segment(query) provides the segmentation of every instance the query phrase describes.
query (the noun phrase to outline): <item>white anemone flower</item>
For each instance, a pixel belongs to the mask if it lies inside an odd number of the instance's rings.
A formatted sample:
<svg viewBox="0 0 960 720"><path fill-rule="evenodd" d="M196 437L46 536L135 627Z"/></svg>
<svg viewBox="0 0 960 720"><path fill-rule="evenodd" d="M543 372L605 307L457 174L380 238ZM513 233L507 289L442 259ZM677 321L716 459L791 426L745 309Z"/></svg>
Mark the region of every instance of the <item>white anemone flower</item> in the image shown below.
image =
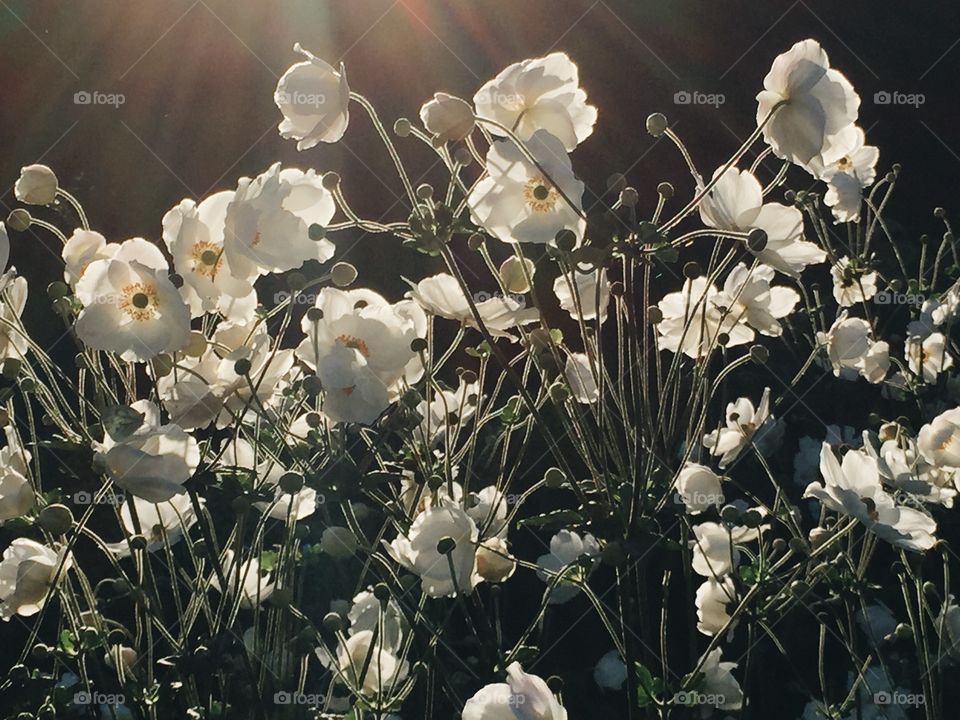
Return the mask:
<svg viewBox="0 0 960 720"><path fill-rule="evenodd" d="M499 266L498 275L505 291L509 293L522 294L530 292L537 265L531 260L512 255Z"/></svg>
<svg viewBox="0 0 960 720"><path fill-rule="evenodd" d="M678 502L682 502L688 512L692 514L703 513L711 507L719 507L725 502L721 486L722 479L708 467L688 460L678 474L675 485Z"/></svg>
<svg viewBox="0 0 960 720"><path fill-rule="evenodd" d="M739 563L740 552L735 543L731 530L721 524L713 522L705 522L693 527L695 537L690 542L692 553L692 567L695 572L704 577L722 578L732 572Z"/></svg>
<svg viewBox="0 0 960 720"><path fill-rule="evenodd" d="M536 675L526 673L518 662L513 662L507 668L507 682L490 684L485 686L467 700L462 713L462 720L567 720L567 712L542 678Z"/></svg>
<svg viewBox="0 0 960 720"><path fill-rule="evenodd" d="M792 313L801 296L790 287L772 285L775 273L773 268L765 265L760 265L750 268L741 262L731 270L726 279L722 291L722 298L718 298L717 303L725 306L733 317L742 317L746 324L762 334L777 337L782 335L783 329L779 321Z"/></svg>
<svg viewBox="0 0 960 720"><path fill-rule="evenodd" d="M207 312L220 312L230 320L245 320L252 317L257 303L257 297L251 281L256 279L255 274L247 278L238 277L228 263L224 250L224 226L227 208L234 197L234 192L223 191L209 197L198 204L188 198L166 213L163 219L163 239L173 258L174 268L184 281L181 293L191 309L192 317L198 317Z"/></svg>
<svg viewBox="0 0 960 720"><path fill-rule="evenodd" d="M538 577L546 583L553 585L548 602L552 604L561 604L570 600L580 592L580 588L568 579L584 579L592 560L598 556L601 549L599 543L594 536L588 533L581 535L571 530L561 530L552 537L550 543L550 552L539 557L536 564L543 569L537 570ZM554 577L560 573L564 578L554 585ZM587 560L587 568L582 563L582 559Z"/></svg>
<svg viewBox="0 0 960 720"><path fill-rule="evenodd" d="M131 494L154 503L166 502L176 495L184 493L183 484L195 473L200 461L200 452L196 440L176 424L160 424L160 410L153 402L141 400L129 406L143 417L141 425L126 438L117 441L107 433L102 443L96 443L94 447L98 457L102 460L109 476L118 485Z"/></svg>
<svg viewBox="0 0 960 720"><path fill-rule="evenodd" d="M600 392L595 375L596 368L595 363L591 363L590 357L584 353L570 353L567 357L564 370L564 374L573 396L581 404L592 404L598 402L600 398Z"/></svg>
<svg viewBox="0 0 960 720"><path fill-rule="evenodd" d="M755 407L749 398L743 397L726 405L725 426L712 431L704 435L703 444L713 456L720 456L719 467L723 469L731 465L743 450L755 444L760 452L765 453L778 443L783 431L783 424L771 415L770 400L770 388L765 388L758 406Z"/></svg>
<svg viewBox="0 0 960 720"><path fill-rule="evenodd" d="M954 361L952 356L947 349L948 339L941 333L937 332L929 335L924 339L908 337L905 342L905 358L911 371L922 378L925 383L931 384L936 383L939 374L953 367Z"/></svg>
<svg viewBox="0 0 960 720"><path fill-rule="evenodd" d="M936 630L947 653L955 660L960 660L960 606L955 602L955 597L951 594L943 604L939 615L935 623Z"/></svg>
<svg viewBox="0 0 960 720"><path fill-rule="evenodd" d="M21 173L14 187L15 196L18 201L28 204L46 206L54 203L59 185L57 177L52 169L42 164L32 164L21 169Z"/></svg>
<svg viewBox="0 0 960 720"><path fill-rule="evenodd" d="M112 258L122 245L115 243L108 243L103 235L97 232L78 228L72 234L65 244L61 253L64 263L64 279L73 289L83 275L89 265L95 261Z"/></svg>
<svg viewBox="0 0 960 720"><path fill-rule="evenodd" d="M348 108L350 93L343 64L337 70L301 47L298 42L293 48L296 53L303 55L307 59L290 67L279 80L274 96L275 103L284 117L278 128L282 138L298 140L297 149L301 151L309 149L321 142L332 143L339 141L346 131L349 119Z"/></svg>
<svg viewBox="0 0 960 720"><path fill-rule="evenodd" d="M583 238L587 221L581 216L584 185L574 174L570 160L561 142L547 131L539 130L526 141L526 148L537 163L531 162L512 140L495 141L491 144L486 157L486 176L477 183L467 198L474 222L499 240L509 243L555 244L556 235L563 230L571 230L578 242Z"/></svg>
<svg viewBox="0 0 960 720"><path fill-rule="evenodd" d="M345 640L339 639L335 653L331 653L323 644L315 651L322 664L336 673L337 680L358 694L368 698L385 698L393 694L409 673L409 663L399 657L380 640L375 640L376 634L371 630L362 630L350 636Z"/></svg>
<svg viewBox="0 0 960 720"><path fill-rule="evenodd" d="M197 521L196 513L191 499L187 494L174 495L168 502L154 503L136 496L132 496L141 535L146 539L146 552L154 552L162 549L167 545L175 545ZM132 553L128 539L138 534L137 525L134 521L129 504L125 502L121 507L119 512L121 524L126 539L116 543L108 543L108 548L118 557L128 557Z"/></svg>
<svg viewBox="0 0 960 720"><path fill-rule="evenodd" d="M877 294L877 273L873 271L865 271L855 268L849 257L842 257L831 268L831 273L833 280L833 296L840 307L849 307L872 299Z"/></svg>
<svg viewBox="0 0 960 720"><path fill-rule="evenodd" d="M726 348L746 344L755 338L753 330L745 324L744 318L735 315L724 305L727 301L722 293L704 277L693 279L687 279L680 291L668 294L657 304L663 318L657 325L660 347L675 353L681 352L693 359L703 358L718 349L722 334L726 339Z"/></svg>
<svg viewBox="0 0 960 720"><path fill-rule="evenodd" d="M308 260L325 262L334 256L334 245L325 238L311 239L309 227L314 224L326 227L335 214L335 204L332 194L323 186L321 178L313 170L303 171L292 168L281 169L280 163L276 163L255 179L241 178L233 199L227 206L224 229L224 252L230 271L240 278L248 279L259 274L283 272L299 268Z"/></svg>
<svg viewBox="0 0 960 720"><path fill-rule="evenodd" d="M30 482L28 464L31 460L31 454L22 445L13 424L8 424L5 429L7 444L0 452L0 525L9 520L22 516L34 507L36 499L32 484Z"/></svg>
<svg viewBox="0 0 960 720"><path fill-rule="evenodd" d="M960 468L960 408L954 408L940 414L920 429L917 442L919 450L934 466L941 468Z"/></svg>
<svg viewBox="0 0 960 720"><path fill-rule="evenodd" d="M824 262L827 254L814 243L804 240L803 215L799 209L772 202L764 203L761 184L751 172L731 167L724 172L722 167L713 172L714 179L719 178L700 204L701 219L707 226L731 231L748 232L755 228L765 231L767 239L763 248L752 252L760 262L792 277L798 277L806 266Z"/></svg>
<svg viewBox="0 0 960 720"><path fill-rule="evenodd" d="M828 362L835 376L848 380L854 380L862 376L869 382L875 384L882 382L889 368L889 345L884 341L874 341L871 325L866 320L859 318L849 318L843 315L836 320L827 333L818 333L818 343L825 348Z"/></svg>
<svg viewBox="0 0 960 720"><path fill-rule="evenodd" d="M366 289L342 290L324 287L316 298L316 312L308 311L301 324L306 337L296 351L297 357L317 373L325 389L324 412L332 422L372 423L409 386L421 379L424 370L420 355L410 347L414 340L426 336L426 315L418 304L408 299L391 305L379 294Z"/></svg>
<svg viewBox="0 0 960 720"><path fill-rule="evenodd" d="M72 556L62 549L57 550L27 538L15 538L4 551L0 565L0 619L7 622L16 615L27 617L37 614L41 610L54 586L54 581L62 579L64 574L72 565Z"/></svg>
<svg viewBox="0 0 960 720"><path fill-rule="evenodd" d="M723 651L719 648L714 648L707 656L701 668L703 675L703 691L706 697L714 700L712 706L721 710L739 710L743 703L743 692L732 671L737 667L737 663L721 661Z"/></svg>
<svg viewBox="0 0 960 720"><path fill-rule="evenodd" d="M806 168L816 177L827 182L828 188L824 196L824 203L832 209L836 223L858 221L860 217L863 189L873 184L876 176L876 167L879 157L878 148L866 145L864 131L860 127L851 124L831 138L832 144L826 154L814 159Z"/></svg>
<svg viewBox="0 0 960 720"><path fill-rule="evenodd" d="M478 117L495 121L508 129L512 129L522 140L527 140L540 130L548 131L560 140L566 150L571 151L591 134L597 118L597 108L587 104L587 95L579 86L578 68L564 52L554 52L542 58L524 60L509 66L479 89L473 98ZM487 128L492 135L501 136L507 134L501 129L488 124Z"/></svg>
<svg viewBox="0 0 960 720"><path fill-rule="evenodd" d="M863 449L877 461L879 471L884 483L918 501L938 504L952 508L960 479L960 469L938 467L930 463L920 450L916 440L904 434L884 441L878 451L875 447L870 433L865 431Z"/></svg>
<svg viewBox="0 0 960 720"><path fill-rule="evenodd" d="M14 277L0 291L0 348L0 359L15 358L23 358L27 353L29 346L28 337L19 329L21 317L25 307L28 294L28 285L26 279L22 277Z"/></svg>
<svg viewBox="0 0 960 720"><path fill-rule="evenodd" d="M601 322L606 318L610 297L610 287L605 268L582 271L576 267L572 276L563 274L554 281L553 290L562 308L574 319L593 320L599 317Z"/></svg>
<svg viewBox="0 0 960 720"><path fill-rule="evenodd" d="M445 443L449 434L450 440L455 441L458 433L475 413L480 390L478 382L464 382L462 378L456 390L435 390L429 404L424 400L417 406L417 411L422 418L421 431L428 444Z"/></svg>
<svg viewBox="0 0 960 720"><path fill-rule="evenodd" d="M790 50L777 57L764 81L764 90L758 94L757 124L765 123L763 131L764 139L778 157L788 159L803 166L819 155L829 154L836 135L857 120L860 98L844 75L830 66L827 54L815 40L807 39L796 43ZM776 107L775 115L767 120Z"/></svg>
<svg viewBox="0 0 960 720"><path fill-rule="evenodd" d="M240 596L240 606L245 609L252 609L264 602L271 596L276 588L276 584L273 580L272 572L264 570L261 566L259 558L253 556L239 563L233 550L228 549L224 553L221 565L223 576L226 582L226 594L231 596L239 590ZM210 586L223 593L218 575L214 572L211 578Z"/></svg>
<svg viewBox="0 0 960 720"><path fill-rule="evenodd" d="M806 490L804 496L820 500L828 509L856 519L868 530L882 539L904 549L918 551L930 549L936 541L934 534L937 526L931 517L916 509L897 505L893 497L883 489L876 460L862 451L849 451L844 455L842 463L838 462L830 445L823 443L820 468L824 481L811 483Z"/></svg>
<svg viewBox="0 0 960 720"><path fill-rule="evenodd" d="M252 474L255 489L272 497L272 501L256 501L253 506L273 519L285 521L288 517L294 521L299 521L315 513L317 495L315 489L305 486L293 493L288 492L280 486L280 481L286 470L272 457L265 452L260 452L245 438L235 438L229 442L221 456L222 464L245 470Z"/></svg>
<svg viewBox="0 0 960 720"><path fill-rule="evenodd" d="M422 106L420 112L420 118L426 129L442 143L459 141L469 136L475 126L475 120L472 107L465 101L447 93L437 92L433 98Z"/></svg>
<svg viewBox="0 0 960 720"><path fill-rule="evenodd" d="M347 617L350 623L349 634L354 635L360 632L379 630L379 641L387 651L398 652L403 645L403 637L408 627L407 621L397 601L392 597L384 603L377 599L371 590L363 590L353 598Z"/></svg>
<svg viewBox="0 0 960 720"><path fill-rule="evenodd" d="M733 580L729 575L719 580L713 577L708 577L705 582L700 585L696 592L695 602L698 620L697 628L704 635L713 636L720 632L731 619L730 608L736 606L738 599Z"/></svg>

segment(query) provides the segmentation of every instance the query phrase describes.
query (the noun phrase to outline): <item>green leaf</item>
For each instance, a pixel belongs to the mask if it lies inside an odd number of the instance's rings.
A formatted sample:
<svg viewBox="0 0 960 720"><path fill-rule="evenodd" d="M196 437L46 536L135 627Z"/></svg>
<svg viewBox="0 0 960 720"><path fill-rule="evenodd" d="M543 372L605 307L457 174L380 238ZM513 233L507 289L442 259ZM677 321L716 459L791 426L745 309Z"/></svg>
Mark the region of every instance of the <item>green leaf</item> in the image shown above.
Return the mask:
<svg viewBox="0 0 960 720"><path fill-rule="evenodd" d="M77 656L76 639L69 629L65 629L60 632L58 647L66 654L71 657Z"/></svg>
<svg viewBox="0 0 960 720"><path fill-rule="evenodd" d="M634 667L637 677L637 702L639 707L644 707L654 701L654 696L661 684L660 680L653 677L649 670L642 663L635 662Z"/></svg>

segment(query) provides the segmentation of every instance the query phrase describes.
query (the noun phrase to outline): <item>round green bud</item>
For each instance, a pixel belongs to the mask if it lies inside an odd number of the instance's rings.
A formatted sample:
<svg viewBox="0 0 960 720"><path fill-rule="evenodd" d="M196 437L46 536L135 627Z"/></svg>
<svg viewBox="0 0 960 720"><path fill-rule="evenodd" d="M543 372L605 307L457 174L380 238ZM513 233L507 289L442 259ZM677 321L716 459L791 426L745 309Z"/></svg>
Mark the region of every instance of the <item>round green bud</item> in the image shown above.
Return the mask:
<svg viewBox="0 0 960 720"><path fill-rule="evenodd" d="M411 122L406 118L400 118L395 121L393 129L395 134L399 137L407 138L411 134L412 126Z"/></svg>
<svg viewBox="0 0 960 720"><path fill-rule="evenodd" d="M661 113L653 113L647 117L646 122L647 131L654 137L659 137L663 135L668 126L667 117Z"/></svg>
<svg viewBox="0 0 960 720"><path fill-rule="evenodd" d="M70 509L64 505L60 504L53 504L47 506L39 513L38 522L43 529L53 535L62 535L69 531L73 524L74 520L73 515Z"/></svg>
<svg viewBox="0 0 960 720"><path fill-rule="evenodd" d="M339 287L346 287L352 284L357 279L357 270L352 264L345 262L337 262L331 270L331 277L333 284Z"/></svg>
<svg viewBox="0 0 960 720"><path fill-rule="evenodd" d="M19 208L12 211L8 216L6 223L12 230L20 232L26 231L30 226L32 222L32 217L28 211L21 208Z"/></svg>

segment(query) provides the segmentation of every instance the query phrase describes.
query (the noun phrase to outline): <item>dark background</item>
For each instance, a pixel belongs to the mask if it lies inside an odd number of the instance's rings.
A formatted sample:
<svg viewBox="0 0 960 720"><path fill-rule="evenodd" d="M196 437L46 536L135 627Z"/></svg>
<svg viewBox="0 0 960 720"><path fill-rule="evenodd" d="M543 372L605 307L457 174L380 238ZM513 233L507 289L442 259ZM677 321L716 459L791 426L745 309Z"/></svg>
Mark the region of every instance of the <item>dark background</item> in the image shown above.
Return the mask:
<svg viewBox="0 0 960 720"><path fill-rule="evenodd" d="M354 109L345 141L301 154L275 131L280 118L271 97L279 75L298 58L291 50L296 40L332 64L344 60L351 88L370 97L389 126L400 115L415 118L422 102L439 89L470 99L477 88L511 62L563 49L579 64L582 85L600 112L595 132L574 154L574 167L592 189L600 193L612 172L625 172L648 214L658 181L671 180L684 198L693 184L675 150L647 135L643 122L650 112L663 111L689 146L702 173L710 175L755 127L756 95L774 57L802 38L816 37L863 97L859 118L870 143L881 148L880 173L899 161L904 172L889 213L907 237L943 231L930 212L936 205L955 210L960 166L960 107L955 80L960 59L960 11L944 3L631 1L627 0L331 0L325 1L149 0L0 0L0 71L4 80L0 116L0 191L4 212L15 206L12 191L20 166L39 161L54 167L63 185L81 198L94 227L113 242L137 235L159 241L163 213L181 200L235 187L238 176L259 174L273 162L339 172L354 207L367 217L405 218L400 184L366 117ZM359 266L361 283L397 299L404 289L398 274L417 279L431 273L431 261L385 236L338 239L338 256ZM49 321L41 287L61 275L58 241L40 231L13 235L12 263L31 281L30 313ZM598 625L580 621L583 607L561 609L547 637L580 642L563 662L571 667L537 667L534 672L584 671L570 691L590 691L589 667L609 648ZM396 141L415 181L442 178L429 153L415 140ZM76 105L73 95L80 91L124 94L121 107ZM920 107L875 104L874 93L882 91L924 95ZM677 91L723 94L720 107L674 104ZM849 383L827 400L824 421L843 421L828 408L854 403ZM781 707L776 682L762 693L758 707ZM36 326L53 343L62 331L50 322ZM791 702L802 704L803 692L790 681ZM45 213L69 230L69 214ZM787 677L788 668L778 665L777 677Z"/></svg>

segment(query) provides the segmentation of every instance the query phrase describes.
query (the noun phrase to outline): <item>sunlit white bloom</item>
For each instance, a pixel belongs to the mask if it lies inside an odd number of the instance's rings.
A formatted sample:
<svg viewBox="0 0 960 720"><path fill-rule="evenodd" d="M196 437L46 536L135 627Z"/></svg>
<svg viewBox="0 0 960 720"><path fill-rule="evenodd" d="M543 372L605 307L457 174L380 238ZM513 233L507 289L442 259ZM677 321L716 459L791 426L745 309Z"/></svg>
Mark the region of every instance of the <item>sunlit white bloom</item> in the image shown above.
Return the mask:
<svg viewBox="0 0 960 720"><path fill-rule="evenodd" d="M885 483L919 502L930 502L952 508L960 477L960 469L948 468L939 468L929 463L920 451L916 440L905 435L900 436L882 442L878 451L871 440L862 445L866 452L877 461L879 473Z"/></svg>
<svg viewBox="0 0 960 720"><path fill-rule="evenodd" d="M842 463L838 462L830 444L823 443L820 468L824 481L811 483L803 496L817 498L829 509L854 518L879 537L899 547L915 551L928 550L936 541L934 534L937 525L932 518L917 509L897 505L893 497L882 488L876 460L861 451L849 451L844 455Z"/></svg>
<svg viewBox="0 0 960 720"><path fill-rule="evenodd" d="M572 150L592 133L597 117L597 108L587 104L587 95L579 86L578 68L564 52L554 52L543 58L525 60L509 66L478 90L473 99L478 117L492 120L513 131L523 140L527 140L540 130L546 130L559 139L567 151ZM484 125L492 135L502 136L506 134L502 129L488 124Z"/></svg>
<svg viewBox="0 0 960 720"><path fill-rule="evenodd" d="M921 428L917 439L919 451L934 465L938 467L960 468L960 408L955 408L942 413Z"/></svg>
<svg viewBox="0 0 960 720"><path fill-rule="evenodd" d="M0 452L0 525L7 521L25 514L34 507L36 499L33 488L28 478L29 473L28 466L32 456L22 445L13 425L8 423L4 430L8 443Z"/></svg>
<svg viewBox="0 0 960 720"><path fill-rule="evenodd" d="M22 168L20 176L15 184L14 190L17 200L26 204L39 205L49 205L54 202L58 188L58 180L53 170L43 164L34 164Z"/></svg>
<svg viewBox="0 0 960 720"><path fill-rule="evenodd" d="M462 378L456 390L434 390L429 405L425 399L417 406L417 412L422 416L421 431L429 444L446 441L449 433L450 440L455 440L459 431L464 427L475 412L480 389L477 382L465 383Z"/></svg>
<svg viewBox="0 0 960 720"><path fill-rule="evenodd" d="M276 588L271 571L267 571L262 568L258 557L253 556L237 565L237 559L233 550L227 549L224 554L221 564L223 576L226 581L226 594L232 596L238 591L241 597L240 606L246 609L251 609L264 602L271 596ZM211 578L211 586L222 592L218 575L214 572Z"/></svg>
<svg viewBox="0 0 960 720"><path fill-rule="evenodd" d="M707 656L701 668L703 675L703 695L709 699L714 699L713 707L722 710L739 710L743 703L743 692L738 682L731 671L737 667L737 663L729 662L721 662L722 652L721 648L714 648Z"/></svg>
<svg viewBox="0 0 960 720"><path fill-rule="evenodd" d="M500 140L491 144L486 157L487 175L476 184L467 199L474 222L504 243L521 243L554 244L556 236L561 230L568 230L581 240L587 224L581 215L584 184L574 176L570 160L560 140L542 129L533 134L526 143L529 152L535 160L535 164L510 140Z"/></svg>
<svg viewBox="0 0 960 720"><path fill-rule="evenodd" d="M97 232L78 228L72 233L61 252L64 263L64 279L70 286L74 287L90 264L98 260L108 259L113 257L122 245L115 243L108 243L102 234Z"/></svg>
<svg viewBox="0 0 960 720"><path fill-rule="evenodd" d="M873 341L871 325L865 319L842 316L836 320L827 333L818 333L818 343L826 348L827 358L835 376L848 380L853 380L861 376L875 384L883 381L889 366L889 345L883 341Z"/></svg>
<svg viewBox="0 0 960 720"><path fill-rule="evenodd" d="M206 312L222 312L228 319L245 320L251 318L258 300L251 281L257 276L239 277L229 264L224 251L224 226L227 208L234 197L234 192L224 191L208 197L199 204L186 198L163 217L163 239L173 258L174 268L184 281L181 292L195 318Z"/></svg>
<svg viewBox="0 0 960 720"><path fill-rule="evenodd" d="M824 196L824 203L832 209L836 222L854 222L859 221L863 189L873 184L876 176L876 166L879 156L879 150L873 146L866 146L864 131L860 127L850 124L830 139L832 144L828 149L826 154L813 159L806 168L816 177L827 182L828 188Z"/></svg>
<svg viewBox="0 0 960 720"><path fill-rule="evenodd" d="M0 221L0 273L6 270L10 255L10 242L8 233L4 222Z"/></svg>
<svg viewBox="0 0 960 720"><path fill-rule="evenodd" d="M952 355L947 351L947 338L941 333L937 332L929 335L923 339L908 337L905 341L905 358L911 371L922 377L925 383L936 383L939 374L953 367L954 363Z"/></svg>
<svg viewBox="0 0 960 720"><path fill-rule="evenodd" d="M111 259L96 260L89 265L76 285L76 295L84 307L75 324L76 333L84 343L93 349L116 352L126 361L147 361L162 353L176 352L187 344L190 334L190 310L169 278L166 263L158 249L146 241L135 239L122 244Z"/></svg>
<svg viewBox="0 0 960 720"><path fill-rule="evenodd" d="M411 519L430 507L446 505L463 508L463 489L461 484L455 480L440 485L434 490L430 490L423 484L417 482L412 471L405 472L401 480L400 500ZM452 473L455 478L458 469L454 467Z"/></svg>
<svg viewBox="0 0 960 720"><path fill-rule="evenodd" d="M474 128L475 124L473 109L467 102L455 96L438 91L433 98L422 106L420 112L420 118L426 129L442 143L462 140L468 136Z"/></svg>
<svg viewBox="0 0 960 720"><path fill-rule="evenodd" d="M478 547L476 557L476 572L479 578L485 582L494 583L502 583L511 577L517 568L517 563L515 559L510 553L506 540L499 537L491 537L482 541Z"/></svg>
<svg viewBox="0 0 960 720"><path fill-rule="evenodd" d="M687 511L692 514L698 514L706 511L711 507L718 507L723 504L724 498L721 487L722 478L714 473L709 467L696 463L688 461L680 471L676 480L676 492L678 501L683 503Z"/></svg>
<svg viewBox="0 0 960 720"><path fill-rule="evenodd" d="M278 128L282 138L298 140L297 148L302 151L314 147L320 142L332 143L340 140L346 131L349 118L348 108L350 93L343 64L340 65L339 71L302 48L298 42L293 49L307 59L289 67L280 79L274 94L274 101L284 117Z"/></svg>
<svg viewBox="0 0 960 720"><path fill-rule="evenodd" d="M107 473L116 484L136 496L154 503L166 502L178 494L184 493L183 484L195 473L200 461L200 453L196 440L176 424L160 424L160 409L151 401L141 400L129 406L143 417L142 424L127 437L117 440L106 434L102 443L94 444L97 455L103 462Z"/></svg>
<svg viewBox="0 0 960 720"><path fill-rule="evenodd" d="M463 501L467 513L474 521L479 530L480 537L505 536L507 530L508 502L506 495L495 486L491 485L476 492L470 492Z"/></svg>
<svg viewBox="0 0 960 720"><path fill-rule="evenodd" d="M306 336L296 351L297 357L318 374L325 391L323 410L332 422L371 423L410 385L419 380L424 371L420 355L410 347L414 340L426 335L426 317L421 307L410 299L391 304L378 294L367 289L343 290L328 287L321 290L315 303L319 313L309 312L303 317L302 328Z"/></svg>
<svg viewBox="0 0 960 720"><path fill-rule="evenodd" d="M741 262L731 270L726 279L720 297L715 301L725 307L732 316L741 318L751 327L762 334L770 336L781 336L783 329L779 321L788 316L800 300L800 294L791 288L783 286L772 286L775 270L765 264L750 268Z"/></svg>
<svg viewBox="0 0 960 720"><path fill-rule="evenodd" d="M474 520L461 508L449 506L432 506L417 515L406 535L400 535L390 543L384 543L391 557L407 569L420 577L422 590L431 597L441 597L472 592L479 579L475 574L476 548L479 533ZM440 540L453 540L453 549L443 554L438 547Z"/></svg>
<svg viewBox="0 0 960 720"><path fill-rule="evenodd" d="M0 359L13 358L23 358L28 350L29 345L27 336L18 329L23 311L25 307L28 294L28 285L26 279L22 277L15 277L3 287L0 296Z"/></svg>
<svg viewBox="0 0 960 720"><path fill-rule="evenodd" d="M478 327L478 323L469 303L458 282L452 275L442 273L424 279L417 283L406 295L414 300L427 312L436 316L458 321L469 327ZM528 308L519 300L511 296L498 295L475 300L474 305L479 316L487 330L493 337L513 338L509 330L538 321L540 316L536 308Z"/></svg>
<svg viewBox="0 0 960 720"><path fill-rule="evenodd" d="M485 686L467 700L462 713L462 720L567 720L567 712L541 677L524 672L520 664L514 661L507 669L507 682L490 684Z"/></svg>
<svg viewBox="0 0 960 720"><path fill-rule="evenodd" d="M849 257L841 257L831 269L831 273L833 280L833 297L841 307L849 307L869 300L877 294L877 273L872 271L866 272L854 266Z"/></svg>
<svg viewBox="0 0 960 720"><path fill-rule="evenodd" d="M119 557L127 557L132 553L128 539L140 534L146 539L146 552L153 552L178 543L183 536L197 521L196 513L191 498L185 494L172 496L169 501L156 504L136 496L131 498L136 510L137 523L135 522L128 503L124 502L119 511L122 528L126 539L108 545L109 549ZM137 522L140 528L138 533Z"/></svg>
<svg viewBox="0 0 960 720"><path fill-rule="evenodd" d="M8 621L15 615L28 617L38 613L46 601L55 581L59 581L72 565L72 556L64 550L57 550L23 537L14 539L4 552L0 564L0 619Z"/></svg>
<svg viewBox="0 0 960 720"><path fill-rule="evenodd" d="M790 276L797 277L806 266L823 262L827 255L814 243L804 240L803 215L799 209L772 202L764 204L761 185L754 175L748 171L731 167L720 176L723 167L716 169L713 177L719 179L700 204L701 220L710 227L740 232L748 232L755 227L766 232L767 240L763 248L757 251L750 250L760 262Z"/></svg>
<svg viewBox="0 0 960 720"><path fill-rule="evenodd" d="M712 455L720 457L719 466L722 470L732 464L745 448L755 445L759 451L765 453L778 443L783 431L783 424L771 416L770 399L770 388L765 388L758 406L755 408L750 398L740 398L727 405L725 415L725 426L712 431L704 435L703 444Z"/></svg>
<svg viewBox="0 0 960 720"><path fill-rule="evenodd" d="M692 549L692 564L693 570L702 576L720 578L730 573L739 564L740 552L737 548L729 530L722 525L714 522L705 522L693 527L695 539L689 541Z"/></svg>
<svg viewBox="0 0 960 720"><path fill-rule="evenodd" d="M498 274L506 292L520 294L530 292L533 279L536 269L536 265L532 260L512 255L505 260L500 266Z"/></svg>
<svg viewBox="0 0 960 720"><path fill-rule="evenodd" d="M788 51L777 57L764 81L764 90L758 94L757 124L765 123L763 131L764 139L778 157L788 159L803 166L819 155L829 155L838 133L857 120L860 100L849 81L838 71L831 68L827 54L815 40L807 39L797 43ZM768 116L776 109L775 115L767 121Z"/></svg>
<svg viewBox="0 0 960 720"><path fill-rule="evenodd" d="M695 603L697 610L698 622L697 627L700 632L708 636L716 635L724 628L731 619L730 608L736 606L738 599L735 587L732 578L728 575L719 580L710 576L696 591Z"/></svg>
<svg viewBox="0 0 960 720"><path fill-rule="evenodd" d="M661 348L677 353L681 351L690 358L696 359L705 357L718 348L721 334L726 338L726 348L744 344L754 339L754 332L743 322L743 318L732 313L722 304L727 301L716 287L708 282L706 276L687 280L680 291L668 294L657 304L663 318L657 325Z"/></svg>
<svg viewBox="0 0 960 720"><path fill-rule="evenodd" d="M325 645L321 645L316 652L322 664L336 673L337 680L348 687L354 692L370 698L379 698L391 695L409 674L409 662L401 659L382 643L371 630L364 630L350 636L346 640L338 639L336 653L331 653Z"/></svg>
<svg viewBox="0 0 960 720"><path fill-rule="evenodd" d="M922 304L919 318L908 324L907 333L913 338L924 338L945 323L952 321L957 315L960 308L960 293L952 288L938 298L929 298Z"/></svg>
<svg viewBox="0 0 960 720"><path fill-rule="evenodd" d="M600 545L593 535L586 533L582 536L571 530L561 530L552 537L550 543L550 552L539 557L536 564L542 569L537 571L538 577L545 582L553 586L548 599L549 604L560 604L568 601L580 593L580 588L570 580L584 580L593 559L600 554ZM564 579L555 584L555 576L561 573Z"/></svg>
<svg viewBox="0 0 960 720"><path fill-rule="evenodd" d="M553 289L562 309L566 311L575 319L593 320L599 317L602 322L606 317L610 298L610 288L605 268L583 271L575 267L572 278L564 273L554 281Z"/></svg>
<svg viewBox="0 0 960 720"><path fill-rule="evenodd" d="M326 261L333 257L334 245L325 238L311 239L309 228L314 224L326 227L335 214L335 203L332 195L322 184L321 178L312 169L305 172L293 168L281 169L280 163L276 163L255 179L241 178L236 191L226 210L224 230L224 252L230 271L239 278L248 279L260 274L282 272L301 267L308 260Z"/></svg>
<svg viewBox="0 0 960 720"><path fill-rule="evenodd" d="M600 398L600 392L595 375L596 369L596 360L592 363L589 356L583 353L570 353L567 357L564 370L565 377L574 397L579 403L588 404L596 403Z"/></svg>
<svg viewBox="0 0 960 720"><path fill-rule="evenodd" d="M354 597L347 616L350 623L349 634L354 635L360 632L379 630L379 641L387 651L398 652L402 645L403 636L408 626L402 611L396 600L392 597L383 603L375 597L373 592L365 589Z"/></svg>
<svg viewBox="0 0 960 720"><path fill-rule="evenodd" d="M620 690L625 682L627 677L627 668L620 655L616 650L611 650L599 659L594 668L593 675L595 682L601 689Z"/></svg>

